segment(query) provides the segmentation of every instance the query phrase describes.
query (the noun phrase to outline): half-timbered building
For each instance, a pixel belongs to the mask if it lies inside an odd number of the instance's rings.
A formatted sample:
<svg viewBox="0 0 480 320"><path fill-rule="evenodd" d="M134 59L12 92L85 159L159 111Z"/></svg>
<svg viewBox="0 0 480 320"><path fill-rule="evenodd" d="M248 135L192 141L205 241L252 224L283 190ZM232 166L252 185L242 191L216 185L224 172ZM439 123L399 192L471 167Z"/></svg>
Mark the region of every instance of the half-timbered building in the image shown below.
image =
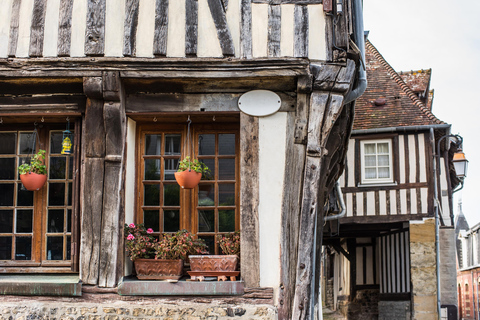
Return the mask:
<svg viewBox="0 0 480 320"><path fill-rule="evenodd" d="M366 64L369 84L364 95L357 100L354 123L346 157L345 169L338 183L343 194L344 206L343 216L337 220L326 221L324 242L328 245L325 254L331 261L325 265L326 299L330 308L339 309L350 319L437 319L438 304L444 307L456 306L455 273L455 238L453 226L452 193L459 182L452 165L452 157L458 146L456 139L450 139L450 126L437 118L432 112L433 91L429 89L431 70L420 70L398 73L392 68L373 45L367 40L366 47ZM437 296L438 288L441 294Z"/></svg>
<svg viewBox="0 0 480 320"><path fill-rule="evenodd" d="M107 0L2 0L0 7L0 194L0 287L2 316L96 318L112 316L135 318L244 316L250 318L310 319L320 309L318 275L323 205L342 171L347 141L353 119L353 103L367 85L363 63L364 44L361 0ZM123 225L131 222L144 223L157 233L187 229L206 240L213 254L219 250L214 236L237 230L241 232L241 281L190 282L140 281L131 277L131 266L125 257ZM213 179L205 180L194 190L181 190L172 178L190 131L198 157L210 167ZM15 168L39 148L46 150L47 184L38 191L24 191ZM239 97L253 90L266 90L278 96L278 111L270 115L240 112ZM74 149L71 155L61 154L63 132L69 124ZM250 103L250 110L263 110L262 99ZM187 119L193 123L187 131Z"/></svg>

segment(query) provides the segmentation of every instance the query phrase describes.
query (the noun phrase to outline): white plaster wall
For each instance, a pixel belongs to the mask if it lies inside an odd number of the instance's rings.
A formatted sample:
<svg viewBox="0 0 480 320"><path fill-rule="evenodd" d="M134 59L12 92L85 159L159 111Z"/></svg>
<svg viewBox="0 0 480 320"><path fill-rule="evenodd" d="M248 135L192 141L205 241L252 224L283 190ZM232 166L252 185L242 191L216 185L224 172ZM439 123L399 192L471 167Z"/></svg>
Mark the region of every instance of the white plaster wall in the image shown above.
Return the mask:
<svg viewBox="0 0 480 320"><path fill-rule="evenodd" d="M126 158L125 191L125 223L129 224L134 222L135 204L135 148L136 122L129 118L127 122L127 136L126 140L127 145L126 152ZM125 256L125 263L124 274L129 276L132 272L132 264L129 258Z"/></svg>
<svg viewBox="0 0 480 320"><path fill-rule="evenodd" d="M440 182L441 194L439 194L439 202L440 200L442 206L441 208L442 212L441 212L445 225L449 226L451 225L450 212L448 196L447 197L448 184L446 176L447 172L445 165L444 158L441 158L440 165Z"/></svg>
<svg viewBox="0 0 480 320"><path fill-rule="evenodd" d="M125 13L125 0L106 0L105 34L105 56L119 57L123 56L123 44Z"/></svg>
<svg viewBox="0 0 480 320"><path fill-rule="evenodd" d="M71 31L71 42L70 55L73 57L84 56L85 54L84 48L85 46L86 17L87 13L87 4L86 0L73 0L73 7ZM123 32L123 30L119 32Z"/></svg>
<svg viewBox="0 0 480 320"><path fill-rule="evenodd" d="M198 21L197 54L198 57L221 57L223 56L219 40L218 39L216 27L208 5L207 0L198 0Z"/></svg>
<svg viewBox="0 0 480 320"><path fill-rule="evenodd" d="M12 10L12 6L13 0L4 0L3 5L0 6L0 17L4 17L0 21L0 58L4 58L8 56L8 45L9 41L10 23Z"/></svg>
<svg viewBox="0 0 480 320"><path fill-rule="evenodd" d="M325 29L325 16L323 12L323 5L319 4L320 5L309 5L308 8L309 21L308 52L308 58L316 60L326 60L326 52Z"/></svg>
<svg viewBox="0 0 480 320"><path fill-rule="evenodd" d="M168 15L167 48L167 57L185 57L185 29L186 19L185 0L176 0L174 1L169 1Z"/></svg>
<svg viewBox="0 0 480 320"><path fill-rule="evenodd" d="M155 22L155 0L140 0L139 7L138 23L137 27L136 40L136 57L153 57L154 28Z"/></svg>
<svg viewBox="0 0 480 320"><path fill-rule="evenodd" d="M268 4L252 4L252 53L254 58L267 57L268 41Z"/></svg>
<svg viewBox="0 0 480 320"><path fill-rule="evenodd" d="M57 50L58 30L59 16L60 0L52 0L47 2L46 6L45 21L44 32L43 55L45 57L52 57L57 56Z"/></svg>
<svg viewBox="0 0 480 320"><path fill-rule="evenodd" d="M18 41L16 53L16 57L28 57L30 40L30 36L31 22L33 11L34 0L25 0L21 2L19 16Z"/></svg>
<svg viewBox="0 0 480 320"><path fill-rule="evenodd" d="M259 224L260 278L260 286L278 288L280 284L280 243L282 200L284 178L285 162L286 138L287 113L279 112L273 115L259 119L259 172L261 173L259 177Z"/></svg>
<svg viewBox="0 0 480 320"><path fill-rule="evenodd" d="M235 55L237 58L240 57L240 26L241 20L240 22L241 10L241 0L229 0L227 9L226 14L227 23L230 30L234 45L235 51Z"/></svg>

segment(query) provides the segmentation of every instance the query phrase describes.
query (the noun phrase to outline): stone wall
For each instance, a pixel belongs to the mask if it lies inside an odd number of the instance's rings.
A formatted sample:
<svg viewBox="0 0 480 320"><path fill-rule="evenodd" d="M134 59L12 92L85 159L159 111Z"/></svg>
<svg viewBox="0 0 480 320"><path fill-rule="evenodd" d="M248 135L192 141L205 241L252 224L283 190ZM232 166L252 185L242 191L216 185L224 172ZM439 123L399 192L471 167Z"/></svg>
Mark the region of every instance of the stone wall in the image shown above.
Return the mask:
<svg viewBox="0 0 480 320"><path fill-rule="evenodd" d="M379 320L393 320L391 319L400 320L407 320L411 319L411 310L410 305L411 305L410 301L380 301L378 305L379 316L378 317Z"/></svg>
<svg viewBox="0 0 480 320"><path fill-rule="evenodd" d="M365 289L363 290L357 290L355 296L353 300L348 306L348 314L347 319L352 320L374 320L378 319L378 307L379 293L379 289Z"/></svg>
<svg viewBox="0 0 480 320"><path fill-rule="evenodd" d="M441 293L441 305L458 305L457 294L456 263L456 248L455 229L452 227L442 227L439 232L440 250L440 265Z"/></svg>

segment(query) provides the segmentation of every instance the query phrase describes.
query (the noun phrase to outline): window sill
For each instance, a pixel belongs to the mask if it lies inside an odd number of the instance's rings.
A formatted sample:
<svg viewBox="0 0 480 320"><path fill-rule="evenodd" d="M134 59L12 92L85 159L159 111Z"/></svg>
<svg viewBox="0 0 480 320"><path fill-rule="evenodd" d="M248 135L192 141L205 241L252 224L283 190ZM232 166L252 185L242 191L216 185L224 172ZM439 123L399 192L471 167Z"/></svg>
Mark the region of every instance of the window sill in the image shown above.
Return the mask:
<svg viewBox="0 0 480 320"><path fill-rule="evenodd" d="M82 296L82 285L77 274L71 275L47 274L32 275L2 274L0 277L0 295L32 295L55 296Z"/></svg>
<svg viewBox="0 0 480 320"><path fill-rule="evenodd" d="M365 187L369 187L386 186L396 186L398 185L397 182L374 182L370 183L361 183L356 186L360 188Z"/></svg>
<svg viewBox="0 0 480 320"><path fill-rule="evenodd" d="M148 296L211 296L240 295L244 294L244 281L190 281L180 280L176 282L153 280L138 280L135 278L124 277L118 286L118 294L125 296L135 295Z"/></svg>

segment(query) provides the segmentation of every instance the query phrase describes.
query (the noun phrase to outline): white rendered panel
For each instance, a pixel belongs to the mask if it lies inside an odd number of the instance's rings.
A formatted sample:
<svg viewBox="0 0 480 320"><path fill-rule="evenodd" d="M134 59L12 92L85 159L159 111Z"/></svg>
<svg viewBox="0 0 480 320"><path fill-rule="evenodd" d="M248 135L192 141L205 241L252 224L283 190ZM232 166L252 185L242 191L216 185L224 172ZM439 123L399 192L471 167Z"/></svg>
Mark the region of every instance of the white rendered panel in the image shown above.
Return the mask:
<svg viewBox="0 0 480 320"><path fill-rule="evenodd" d="M198 0L198 33L197 56L200 57L221 57L223 56L214 21L212 16L208 5L207 0Z"/></svg>
<svg viewBox="0 0 480 320"><path fill-rule="evenodd" d="M416 214L419 213L420 208L417 209L417 194L416 189L410 189L410 204L411 208L410 209L412 214Z"/></svg>
<svg viewBox="0 0 480 320"><path fill-rule="evenodd" d="M138 21L136 37L136 57L153 57L154 28L155 22L155 12L156 0L140 0L139 5Z"/></svg>
<svg viewBox="0 0 480 320"><path fill-rule="evenodd" d="M414 135L410 135L408 136L409 154L408 156L409 160L409 169L410 167L409 179L410 183L417 182L416 179L416 161L417 157L415 147L415 137Z"/></svg>
<svg viewBox="0 0 480 320"><path fill-rule="evenodd" d="M185 29L186 21L185 0L177 0L173 1L169 1L168 16L167 48L167 57L185 57Z"/></svg>
<svg viewBox="0 0 480 320"><path fill-rule="evenodd" d="M45 57L50 57L57 56L57 50L58 32L60 0L49 0L46 4L45 21L44 32L43 55Z"/></svg>
<svg viewBox="0 0 480 320"><path fill-rule="evenodd" d="M2 5L0 5L0 17L3 17L0 20L0 58L4 58L8 57L9 35L10 31L10 27L12 8L13 0L4 0Z"/></svg>
<svg viewBox="0 0 480 320"><path fill-rule="evenodd" d="M421 197L422 209L421 207L422 213L428 213L428 188L421 188Z"/></svg>
<svg viewBox="0 0 480 320"><path fill-rule="evenodd" d="M71 37L70 56L73 57L78 57L85 56L85 50L84 52L85 44L86 21L87 11L87 0L74 0L73 4L72 13ZM123 33L123 31L118 31Z"/></svg>
<svg viewBox="0 0 480 320"><path fill-rule="evenodd" d="M400 192L400 208L401 210L400 214L407 214L407 204L406 193L406 189L401 189Z"/></svg>
<svg viewBox="0 0 480 320"><path fill-rule="evenodd" d="M254 58L263 57L267 57L268 37L268 4L252 4L252 54Z"/></svg>
<svg viewBox="0 0 480 320"><path fill-rule="evenodd" d="M229 0L227 9L226 14L227 24L230 31L232 37L235 50L235 55L237 58L240 57L240 24L241 10L240 12L241 4L241 0Z"/></svg>
<svg viewBox="0 0 480 320"><path fill-rule="evenodd" d="M325 60L326 58L325 28L325 17L323 11L323 4L319 4L315 5L308 5L309 26L308 47L308 56L310 59Z"/></svg>
<svg viewBox="0 0 480 320"><path fill-rule="evenodd" d="M357 216L363 216L364 214L363 197L363 193L359 192L357 192L356 195L356 210Z"/></svg>
<svg viewBox="0 0 480 320"><path fill-rule="evenodd" d="M23 0L20 6L19 19L18 38L18 42L16 52L16 57L28 57L29 51L30 39L30 35L33 11L34 0Z"/></svg>
<svg viewBox="0 0 480 320"><path fill-rule="evenodd" d="M380 191L379 192L379 214L382 215L386 215L387 210L386 209L387 204L386 203L386 193L387 191L382 190Z"/></svg>
<svg viewBox="0 0 480 320"><path fill-rule="evenodd" d="M350 138L349 142L347 154L347 163L349 172L348 179L348 186L350 187L354 187L355 185L355 140Z"/></svg>
<svg viewBox="0 0 480 320"><path fill-rule="evenodd" d="M106 0L105 34L105 56L118 57L123 56L124 34L125 8L125 0ZM138 44L138 38L137 41Z"/></svg>
<svg viewBox="0 0 480 320"><path fill-rule="evenodd" d="M367 215L375 215L375 193L373 192L367 192Z"/></svg>
<svg viewBox="0 0 480 320"><path fill-rule="evenodd" d="M405 183L406 181L405 175L406 177L405 168L405 151L404 136L400 135L398 136L399 148L399 161L400 183Z"/></svg>
<svg viewBox="0 0 480 320"><path fill-rule="evenodd" d="M397 205L396 190L390 190L390 214L393 215L398 214L397 209Z"/></svg>
<svg viewBox="0 0 480 320"><path fill-rule="evenodd" d="M418 135L419 147L419 162L420 168L419 166L420 172L420 181L418 182L427 182L427 175L426 168L427 168L425 151L425 138L424 134L420 134Z"/></svg>
<svg viewBox="0 0 480 320"><path fill-rule="evenodd" d="M135 148L136 141L135 137L136 131L136 122L128 117L127 122L126 153L126 157L125 184L125 223L129 224L134 223L135 205L135 173L136 169ZM124 274L129 275L132 273L133 265L129 257L125 256L125 261Z"/></svg>
<svg viewBox="0 0 480 320"><path fill-rule="evenodd" d="M445 165L444 158L441 158L440 162L441 172L440 179L441 193L439 196L441 202L442 208L442 216L446 225L449 226L451 225L450 213L449 204L447 193L448 192L443 192L448 190L448 185L446 177L446 173L447 173Z"/></svg>
<svg viewBox="0 0 480 320"><path fill-rule="evenodd" d="M281 6L281 35L280 48L281 56L290 56L290 57L294 55L294 12L295 4L286 4Z"/></svg>
<svg viewBox="0 0 480 320"><path fill-rule="evenodd" d="M353 194L351 193L347 193L346 196L346 210L347 208L346 216L349 217L353 216Z"/></svg>

